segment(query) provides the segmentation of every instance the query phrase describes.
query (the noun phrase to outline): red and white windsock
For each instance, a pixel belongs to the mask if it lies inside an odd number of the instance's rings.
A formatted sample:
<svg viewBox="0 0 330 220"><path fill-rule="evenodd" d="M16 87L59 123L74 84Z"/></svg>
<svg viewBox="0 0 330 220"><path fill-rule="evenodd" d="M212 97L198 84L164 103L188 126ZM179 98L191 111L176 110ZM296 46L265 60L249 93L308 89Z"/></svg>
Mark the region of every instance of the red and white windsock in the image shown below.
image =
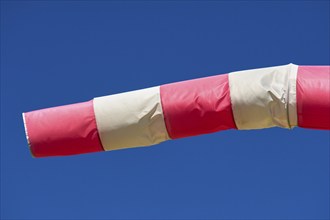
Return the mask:
<svg viewBox="0 0 330 220"><path fill-rule="evenodd" d="M276 126L289 129L297 126L305 128L322 129L330 130L330 73L329 66L299 66L291 64L280 66L242 71L174 83L118 94L95 98L91 101L23 113L24 122L27 140L31 151L34 157L40 157L70 155L135 147L153 145L167 140L203 134L229 129L235 129L242 130L267 128Z"/></svg>

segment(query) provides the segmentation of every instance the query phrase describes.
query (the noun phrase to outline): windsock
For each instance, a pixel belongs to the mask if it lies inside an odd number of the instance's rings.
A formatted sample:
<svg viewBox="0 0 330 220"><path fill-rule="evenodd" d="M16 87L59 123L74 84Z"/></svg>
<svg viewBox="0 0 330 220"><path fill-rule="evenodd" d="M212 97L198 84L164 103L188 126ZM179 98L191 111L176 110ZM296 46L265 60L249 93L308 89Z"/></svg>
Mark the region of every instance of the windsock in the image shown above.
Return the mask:
<svg viewBox="0 0 330 220"><path fill-rule="evenodd" d="M330 75L329 66L299 66L290 64L280 66L241 71L174 83L123 93L94 98L93 100L81 103L50 108L23 113L23 117L27 141L31 152L34 157L60 156L114 150L142 146L149 146L168 140L210 133L230 129L246 130L267 128L276 126L289 129L297 126L305 128L330 130Z"/></svg>

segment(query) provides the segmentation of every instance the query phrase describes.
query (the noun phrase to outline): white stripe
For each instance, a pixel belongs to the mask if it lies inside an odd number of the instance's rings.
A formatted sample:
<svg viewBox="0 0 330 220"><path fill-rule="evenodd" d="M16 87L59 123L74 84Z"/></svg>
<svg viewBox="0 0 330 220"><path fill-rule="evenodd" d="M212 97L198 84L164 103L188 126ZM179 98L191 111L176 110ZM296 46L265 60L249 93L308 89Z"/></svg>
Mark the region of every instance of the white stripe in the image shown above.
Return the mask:
<svg viewBox="0 0 330 220"><path fill-rule="evenodd" d="M290 128L297 125L296 98L296 79L298 66L292 64L288 65L235 72L229 74L229 81L232 106L235 122L238 129L257 129L277 126L285 128Z"/></svg>
<svg viewBox="0 0 330 220"><path fill-rule="evenodd" d="M112 150L132 147L153 145L169 139L164 120L160 97L160 86L118 94L95 98L94 101L94 108L97 126L102 144L105 150Z"/></svg>

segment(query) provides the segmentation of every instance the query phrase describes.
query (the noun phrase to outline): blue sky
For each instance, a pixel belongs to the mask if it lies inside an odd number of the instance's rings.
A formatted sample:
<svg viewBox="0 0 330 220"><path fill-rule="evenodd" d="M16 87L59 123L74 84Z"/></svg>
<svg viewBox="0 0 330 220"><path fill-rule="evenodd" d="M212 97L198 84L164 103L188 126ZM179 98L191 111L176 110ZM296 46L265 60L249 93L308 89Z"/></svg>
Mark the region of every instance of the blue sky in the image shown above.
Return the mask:
<svg viewBox="0 0 330 220"><path fill-rule="evenodd" d="M111 2L103 1L1 1L1 219L240 219L329 219L329 131L308 130L297 128L290 130L275 128L262 130L240 131L231 130L217 133L165 142L157 146L75 156L37 159L31 157L26 143L21 113L37 109L86 101L95 97L154 86L172 82L241 70L294 63L300 65L329 65L329 1L260 2L228 1L164 1L160 2L142 1Z"/></svg>

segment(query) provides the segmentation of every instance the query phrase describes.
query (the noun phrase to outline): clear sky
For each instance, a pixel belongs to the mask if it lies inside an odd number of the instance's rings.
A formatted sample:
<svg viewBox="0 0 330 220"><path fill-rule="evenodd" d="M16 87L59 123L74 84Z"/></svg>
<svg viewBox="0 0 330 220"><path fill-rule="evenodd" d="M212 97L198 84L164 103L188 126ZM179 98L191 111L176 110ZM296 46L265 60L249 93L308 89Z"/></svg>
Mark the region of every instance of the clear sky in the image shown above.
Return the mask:
<svg viewBox="0 0 330 220"><path fill-rule="evenodd" d="M329 131L308 130L297 128L290 130L275 128L261 130L241 131L232 130L206 135L165 142L156 146L74 156L37 159L31 158L25 137L21 113L42 108L87 101L95 97L159 85L167 83L241 70L294 63L300 65L329 65L329 1L254 2L236 1L198 1L126 2L88 1L1 1L1 219L240 219L329 219Z"/></svg>

